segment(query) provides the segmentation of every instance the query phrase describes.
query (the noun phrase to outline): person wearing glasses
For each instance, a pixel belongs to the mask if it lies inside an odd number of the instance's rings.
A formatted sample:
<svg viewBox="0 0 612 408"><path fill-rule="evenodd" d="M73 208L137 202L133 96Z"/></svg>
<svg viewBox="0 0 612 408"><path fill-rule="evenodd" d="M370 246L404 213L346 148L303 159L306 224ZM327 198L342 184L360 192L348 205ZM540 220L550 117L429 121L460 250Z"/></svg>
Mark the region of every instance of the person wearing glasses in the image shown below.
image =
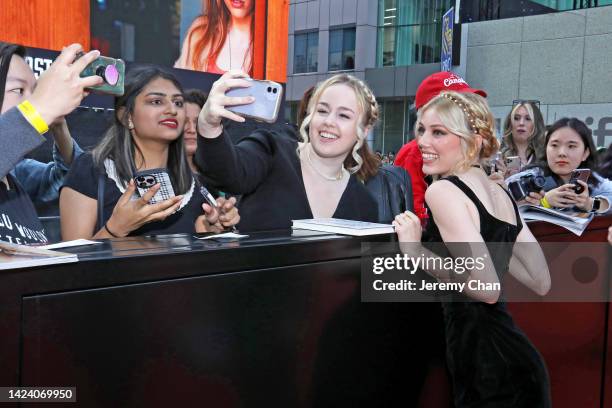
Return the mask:
<svg viewBox="0 0 612 408"><path fill-rule="evenodd" d="M512 109L507 116L504 122L504 126L501 153L501 160L497 163L505 178L523 169L528 165L534 163L543 156L545 144L544 140L546 128L542 114L539 108L540 101L535 100L514 100ZM518 157L519 163L518 168L507 168L506 162L509 157Z"/></svg>

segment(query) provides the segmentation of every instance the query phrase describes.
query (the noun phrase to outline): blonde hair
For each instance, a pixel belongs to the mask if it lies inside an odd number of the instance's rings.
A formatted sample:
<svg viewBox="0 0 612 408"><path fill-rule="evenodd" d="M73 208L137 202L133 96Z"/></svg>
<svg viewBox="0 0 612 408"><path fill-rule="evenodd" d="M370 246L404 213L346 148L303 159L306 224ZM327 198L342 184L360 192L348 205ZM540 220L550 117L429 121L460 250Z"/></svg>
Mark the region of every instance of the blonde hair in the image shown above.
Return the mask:
<svg viewBox="0 0 612 408"><path fill-rule="evenodd" d="M527 158L533 155L536 160L540 160L544 156L545 146L545 140L546 128L542 114L539 108L535 105L529 102L521 102L514 106L504 121L503 142L501 150L503 157L514 156L518 155L518 151L514 142L512 132L512 119L520 107L524 107L533 123L533 132L529 135L527 151Z"/></svg>
<svg viewBox="0 0 612 408"><path fill-rule="evenodd" d="M418 111L416 126L418 127L424 112L430 109L434 109L442 123L449 131L460 138L464 159L455 166L455 171L465 171L476 162L481 163L496 153L499 148L499 142L495 135L495 126L494 117L486 101L482 96L471 93L444 92L434 98Z"/></svg>
<svg viewBox="0 0 612 408"><path fill-rule="evenodd" d="M366 141L366 129L374 126L379 116L379 111L378 104L373 93L370 89L364 82L353 76L348 74L337 74L318 84L314 90L308 103L306 115L301 124L299 130L300 135L304 143L298 149L298 155L300 150L305 148L309 141L308 129L313 116L314 109L318 103L323 92L330 87L336 85L346 85L354 91L360 112L356 127L357 141L353 147L351 155L355 165L347 169L352 174L358 172L363 164L363 160L358 151Z"/></svg>

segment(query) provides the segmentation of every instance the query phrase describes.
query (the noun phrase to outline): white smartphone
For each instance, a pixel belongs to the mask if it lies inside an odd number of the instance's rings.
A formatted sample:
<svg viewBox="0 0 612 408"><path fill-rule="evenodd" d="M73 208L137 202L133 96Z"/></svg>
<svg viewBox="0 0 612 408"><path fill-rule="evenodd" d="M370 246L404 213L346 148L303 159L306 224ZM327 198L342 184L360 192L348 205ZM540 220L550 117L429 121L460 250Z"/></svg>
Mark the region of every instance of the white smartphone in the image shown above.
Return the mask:
<svg viewBox="0 0 612 408"><path fill-rule="evenodd" d="M264 80L246 79L251 82L251 86L247 88L235 88L226 92L226 96L237 97L252 96L256 99L253 103L228 107L227 109L243 117L265 122L270 123L274 123L277 119L281 103L283 89L281 85L273 81Z"/></svg>
<svg viewBox="0 0 612 408"><path fill-rule="evenodd" d="M155 204L175 196L171 181L166 169L162 168L152 169L139 172L135 174L134 179L138 192L141 197L153 186L158 183L160 184L160 188L148 203L151 204Z"/></svg>
<svg viewBox="0 0 612 408"><path fill-rule="evenodd" d="M521 164L519 156L510 156L506 158L506 165L507 171L511 173L512 174L520 171Z"/></svg>

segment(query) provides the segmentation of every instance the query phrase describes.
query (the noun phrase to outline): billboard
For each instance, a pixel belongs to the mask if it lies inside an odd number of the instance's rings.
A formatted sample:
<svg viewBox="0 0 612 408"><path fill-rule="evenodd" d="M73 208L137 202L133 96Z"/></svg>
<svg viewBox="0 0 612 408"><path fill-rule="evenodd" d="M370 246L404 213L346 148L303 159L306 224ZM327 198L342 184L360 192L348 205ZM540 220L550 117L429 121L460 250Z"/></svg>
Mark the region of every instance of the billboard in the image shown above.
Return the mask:
<svg viewBox="0 0 612 408"><path fill-rule="evenodd" d="M99 49L103 55L131 62L146 63L219 74L231 69L242 69L256 78L285 82L288 33L288 10L289 0L175 0L153 1L111 0L65 0L60 8L55 0L37 0L33 2L23 2L15 0L3 0L3 6L0 12L0 40L18 43L32 47L58 50L70 43L79 42L87 49ZM271 48L275 50L268 57L265 50Z"/></svg>

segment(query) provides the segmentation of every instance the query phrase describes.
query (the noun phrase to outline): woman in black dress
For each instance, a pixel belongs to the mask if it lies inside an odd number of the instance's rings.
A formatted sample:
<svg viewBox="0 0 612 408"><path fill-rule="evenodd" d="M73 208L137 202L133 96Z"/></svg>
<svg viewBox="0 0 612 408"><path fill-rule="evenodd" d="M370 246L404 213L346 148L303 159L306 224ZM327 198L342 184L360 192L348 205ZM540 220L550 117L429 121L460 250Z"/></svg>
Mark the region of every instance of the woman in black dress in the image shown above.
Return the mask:
<svg viewBox="0 0 612 408"><path fill-rule="evenodd" d="M463 273L459 270L433 269L426 271L439 281L467 284L462 289L443 295L443 305L448 366L452 377L455 406L463 407L547 407L551 405L547 371L540 355L524 334L514 324L504 304L500 281L507 271L538 294L545 295L550 287L550 277L543 253L526 224L522 222L515 203L503 188L490 180L480 166L480 161L492 156L500 147L495 137L493 117L485 100L478 95L447 92L433 99L418 112L416 133L423 158L423 172L439 177L427 190L425 198L431 216L422 241L445 243L434 254L415 242L421 241L421 223L413 213L400 214L394 222L404 252L432 257L481 257L482 265Z"/></svg>
<svg viewBox="0 0 612 408"><path fill-rule="evenodd" d="M242 231L286 229L291 228L291 220L328 217L377 222L377 203L355 175L363 163L358 151L368 132L378 119L378 106L372 91L360 80L348 74L335 75L317 86L308 105L307 114L300 127L298 136L294 128L287 126L258 130L242 139L235 146L222 127L221 118L242 122L243 118L228 110L226 106L253 103L253 97L227 97L224 92L232 88L250 86L245 74L233 71L222 76L213 86L198 121L198 148L196 152L196 162L214 186L227 193L243 195L240 202L241 223L237 227ZM346 169L344 164L347 155L352 155L355 165Z"/></svg>

